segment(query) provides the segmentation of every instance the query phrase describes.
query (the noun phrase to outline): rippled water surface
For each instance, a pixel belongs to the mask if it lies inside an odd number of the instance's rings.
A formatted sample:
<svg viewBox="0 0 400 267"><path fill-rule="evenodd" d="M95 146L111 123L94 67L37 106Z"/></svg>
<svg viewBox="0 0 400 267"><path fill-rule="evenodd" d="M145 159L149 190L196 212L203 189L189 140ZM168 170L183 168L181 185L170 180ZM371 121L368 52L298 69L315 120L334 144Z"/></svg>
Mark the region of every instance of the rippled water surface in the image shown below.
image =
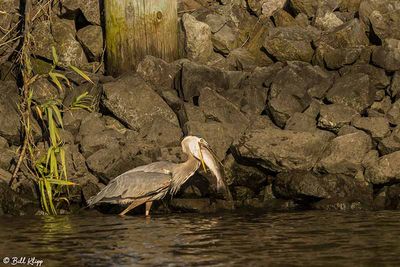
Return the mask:
<svg viewBox="0 0 400 267"><path fill-rule="evenodd" d="M1 262L4 257L35 257L44 261L44 266L270 266L400 266L400 212L363 212L355 213L311 212L294 212L292 213L268 213L264 214L246 213L207 215L188 214L160 215L147 219L140 216L128 216L124 218L111 215L100 215L93 213L71 216L47 217L0 217L0 252Z"/></svg>

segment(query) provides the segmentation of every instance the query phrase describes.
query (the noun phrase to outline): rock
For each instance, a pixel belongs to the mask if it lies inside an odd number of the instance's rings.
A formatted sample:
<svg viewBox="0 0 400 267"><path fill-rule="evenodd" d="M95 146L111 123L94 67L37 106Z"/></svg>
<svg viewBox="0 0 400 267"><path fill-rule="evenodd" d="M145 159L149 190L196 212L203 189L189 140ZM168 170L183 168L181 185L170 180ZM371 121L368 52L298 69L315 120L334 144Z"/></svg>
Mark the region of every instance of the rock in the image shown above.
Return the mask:
<svg viewBox="0 0 400 267"><path fill-rule="evenodd" d="M227 23L227 18L224 16L219 14L213 13L207 15L204 22L211 27L210 28L210 29L213 34L221 30Z"/></svg>
<svg viewBox="0 0 400 267"><path fill-rule="evenodd" d="M212 35L212 39L213 45L215 50L225 55L229 54L230 52L231 51L238 47L239 43L237 34L234 29L226 25L225 25L218 31Z"/></svg>
<svg viewBox="0 0 400 267"><path fill-rule="evenodd" d="M238 107L228 100L220 95L212 89L206 87L200 91L199 106L202 111L205 115L207 120L212 120L223 123L227 125L231 125L239 135L246 128L249 123L248 118L242 113L240 111Z"/></svg>
<svg viewBox="0 0 400 267"><path fill-rule="evenodd" d="M394 75L392 80L391 85L389 89L390 95L397 100L398 99L400 98L400 94L399 96L400 90L400 71L396 71Z"/></svg>
<svg viewBox="0 0 400 267"><path fill-rule="evenodd" d="M64 144L65 155L66 167L69 178L74 182L80 183L79 178L84 176L88 174L89 172L86 165L85 158L79 151L79 149L77 145L70 144L66 144L65 146Z"/></svg>
<svg viewBox="0 0 400 267"><path fill-rule="evenodd" d="M270 87L278 72L282 70L284 66L285 65L279 62L272 65L265 67L258 67L253 70L249 75L242 83L242 87L252 86L253 87L261 88Z"/></svg>
<svg viewBox="0 0 400 267"><path fill-rule="evenodd" d="M313 42L317 48L316 50L315 61L321 66L326 66L330 69L337 69L346 65L352 64L362 56L364 51L369 44L369 41L365 33L363 26L358 19L354 19L330 31L323 32L320 37Z"/></svg>
<svg viewBox="0 0 400 267"><path fill-rule="evenodd" d="M312 40L312 36L308 31L303 28L299 26L293 26L289 27L285 27L271 28L265 41L264 47L268 52L270 54L280 61L292 61L297 60L299 61L310 62L313 56L314 51L311 45Z"/></svg>
<svg viewBox="0 0 400 267"><path fill-rule="evenodd" d="M141 162L138 162L132 159L139 152L130 145L128 149L117 146L113 146L107 148L99 149L87 158L86 162L88 167L96 177L100 178L103 182L107 183L114 178L119 175L133 168L141 165Z"/></svg>
<svg viewBox="0 0 400 267"><path fill-rule="evenodd" d="M371 29L370 31L377 35L381 40L388 38L393 38L400 39L400 6L398 1L394 0L366 0L361 2L359 9L360 18L363 20L366 25L370 25Z"/></svg>
<svg viewBox="0 0 400 267"><path fill-rule="evenodd" d="M370 85L377 89L386 89L390 84L390 80L383 69L375 67L375 66L368 64L357 64L350 66L346 66L340 69L339 71L342 77L343 76L350 74L355 74L362 73L368 75L370 79Z"/></svg>
<svg viewBox="0 0 400 267"><path fill-rule="evenodd" d="M93 24L97 25L101 25L101 17L100 4L98 0L77 1L73 0L63 0L62 3L63 13L77 12L79 10L82 12L87 21Z"/></svg>
<svg viewBox="0 0 400 267"><path fill-rule="evenodd" d="M318 127L336 132L344 126L349 124L355 118L361 116L358 112L352 108L341 104L333 104L329 105L321 105L319 118L318 121Z"/></svg>
<svg viewBox="0 0 400 267"><path fill-rule="evenodd" d="M337 137L333 139L326 150L318 163L317 162L316 169L320 172L338 174L355 175L362 170L362 162L367 152L372 149L372 142L371 138L367 134L362 132L357 133L349 134Z"/></svg>
<svg viewBox="0 0 400 267"><path fill-rule="evenodd" d="M387 118L391 124L395 125L399 125L400 123L400 100L398 100L394 102L391 107L388 111L386 115Z"/></svg>
<svg viewBox="0 0 400 267"><path fill-rule="evenodd" d="M359 202L364 206L369 207L372 201L372 187L366 185L366 184L348 176L331 174L319 176L309 172L300 171L298 172L279 173L273 185L273 191L276 196L287 199L293 199L293 200L309 204L318 209L326 209L328 203Z"/></svg>
<svg viewBox="0 0 400 267"><path fill-rule="evenodd" d="M161 98L143 79L136 75L127 75L114 82L104 84L104 94L103 103L113 114L127 125L131 130L139 130L147 124L152 123L154 119L158 117L166 120L177 126L179 126L178 120L175 114L165 102Z"/></svg>
<svg viewBox="0 0 400 267"><path fill-rule="evenodd" d="M310 0L291 0L290 3L290 7L294 9L296 12L297 13L303 13L307 15L309 17L314 17L318 7L318 5L320 1Z"/></svg>
<svg viewBox="0 0 400 267"><path fill-rule="evenodd" d="M51 99L63 99L65 95L65 91L62 91L53 84L46 78L40 78L30 85L33 92L33 99L39 103L43 103Z"/></svg>
<svg viewBox="0 0 400 267"><path fill-rule="evenodd" d="M42 20L44 21L36 22L32 30L32 38L34 42L34 44L32 48L32 52L34 55L42 57L48 59L53 59L52 55L51 46L55 46L55 41L52 35L51 30L50 21L48 20ZM56 52L59 53L59 51Z"/></svg>
<svg viewBox="0 0 400 267"><path fill-rule="evenodd" d="M219 160L222 161L225 157L228 150L233 142L235 137L236 137L237 133L233 132L232 133L232 129L228 128L223 124L218 122L211 122L203 123L194 121L190 121L185 124L185 130L186 135L193 135L204 138L210 145L215 152Z"/></svg>
<svg viewBox="0 0 400 267"><path fill-rule="evenodd" d="M147 128L141 128L141 134L143 138L151 142L154 142L157 146L162 147L168 147L179 146L182 136L182 131L180 127L162 118L157 117L154 120L150 128L146 129Z"/></svg>
<svg viewBox="0 0 400 267"><path fill-rule="evenodd" d="M185 48L186 54L188 59L198 62L205 63L211 55L213 51L213 46L211 38L211 30L209 26L205 23L196 20L196 18L186 13L182 17L183 28L185 33Z"/></svg>
<svg viewBox="0 0 400 267"><path fill-rule="evenodd" d="M380 140L386 137L390 134L390 130L389 123L387 119L383 117L357 117L359 118L354 118L352 122L352 125L357 128L365 131L375 139Z"/></svg>
<svg viewBox="0 0 400 267"><path fill-rule="evenodd" d="M297 201L314 201L331 197L327 191L324 187L325 186L321 183L321 179L310 172L303 171L291 172L287 172L279 173L274 181L272 189L275 196L279 198L289 199L293 199Z"/></svg>
<svg viewBox="0 0 400 267"><path fill-rule="evenodd" d="M286 0L276 0L272 1L263 1L262 8L262 13L265 17L269 17L271 16L277 11L284 8L284 7L288 1Z"/></svg>
<svg viewBox="0 0 400 267"><path fill-rule="evenodd" d="M343 24L344 22L339 18L337 16L334 12L328 11L330 12L318 12L316 17L315 20L315 26L319 29L323 31L326 31L331 30Z"/></svg>
<svg viewBox="0 0 400 267"><path fill-rule="evenodd" d="M208 199L203 198L201 199L187 199L173 198L170 203L170 208L177 211L203 213L214 213L218 211L225 210L232 210L233 206L231 202L224 200L219 200L212 202Z"/></svg>
<svg viewBox="0 0 400 267"><path fill-rule="evenodd" d="M78 133L82 120L86 118L90 112L82 109L79 109L75 110L70 110L64 113L63 120L64 125L64 129L68 130L70 132L75 135Z"/></svg>
<svg viewBox="0 0 400 267"><path fill-rule="evenodd" d="M228 155L223 163L224 168L225 180L228 186L234 185L235 186L245 186L252 189L254 191L258 191L261 185L267 181L267 175L259 169L253 166L249 166L238 163L232 155Z"/></svg>
<svg viewBox="0 0 400 267"><path fill-rule="evenodd" d="M168 90L174 89L174 80L181 68L180 64L176 63L172 63L170 64L161 59L150 56L146 56L138 65L137 69L137 73L148 83L152 86L155 91L159 93L163 91Z"/></svg>
<svg viewBox="0 0 400 267"><path fill-rule="evenodd" d="M249 71L253 71L257 66L257 62L256 59L247 49L243 48L239 48L230 52L230 53L227 58L227 60L231 67L231 70Z"/></svg>
<svg viewBox="0 0 400 267"><path fill-rule="evenodd" d="M343 76L336 80L333 86L326 95L326 99L330 102L336 104L342 104L350 107L360 112L366 109L372 105L374 101L375 92L370 86L370 81L368 76L364 74L358 73L360 74L348 75Z"/></svg>
<svg viewBox="0 0 400 267"><path fill-rule="evenodd" d="M17 85L13 82L9 81L4 82L0 81L0 93L2 96L0 100L0 136L5 138L11 143L18 144L20 140L20 128L21 130L18 108L17 106L19 97Z"/></svg>
<svg viewBox="0 0 400 267"><path fill-rule="evenodd" d="M400 167L398 163L400 159L400 151L398 151L393 153L385 155L381 157L377 160L373 166L366 168L365 173L365 178L370 182L374 184L380 185L389 183L398 182L400 181Z"/></svg>
<svg viewBox="0 0 400 267"><path fill-rule="evenodd" d="M99 26L94 25L90 25L86 27L81 29L77 32L77 37L80 42L89 54L88 56L92 61L96 61L100 60L103 53L103 35L102 28Z"/></svg>
<svg viewBox="0 0 400 267"><path fill-rule="evenodd" d="M316 125L316 119L313 117L303 113L294 113L290 119L287 122L285 126L285 130L297 131L302 132L313 132L317 130Z"/></svg>
<svg viewBox="0 0 400 267"><path fill-rule="evenodd" d="M235 200L237 200L242 201L248 199L252 199L255 195L253 191L249 188L244 186L235 186L233 189L233 196Z"/></svg>
<svg viewBox="0 0 400 267"><path fill-rule="evenodd" d="M341 136L349 134L358 133L360 132L360 130L352 126L348 125L343 125L345 126L341 127L337 133L338 136Z"/></svg>
<svg viewBox="0 0 400 267"><path fill-rule="evenodd" d="M339 7L341 11L354 12L355 12L359 11L360 7L360 5L363 0L348 0L346 1L342 1L339 3Z"/></svg>
<svg viewBox="0 0 400 267"><path fill-rule="evenodd" d="M381 155L385 155L393 153L400 150L400 142L398 139L394 138L394 135L390 135L390 136L383 139L379 141L378 145L378 149Z"/></svg>
<svg viewBox="0 0 400 267"><path fill-rule="evenodd" d="M383 101L375 101L371 107L368 111L368 116L373 116L372 113L373 111L375 115L382 116L383 116L388 113L388 112L392 106L392 102L389 96L385 96L382 100Z"/></svg>
<svg viewBox="0 0 400 267"><path fill-rule="evenodd" d="M383 46L379 46L374 49L372 56L372 61L378 66L383 68L388 71L396 71L400 70L400 40L394 39L385 39L383 43Z"/></svg>
<svg viewBox="0 0 400 267"><path fill-rule="evenodd" d="M273 14L273 20L276 27L288 27L297 25L301 26L295 19L293 16L286 11L282 9L278 10Z"/></svg>
<svg viewBox="0 0 400 267"><path fill-rule="evenodd" d="M6 170L9 171L11 167L11 165L14 159L17 155L13 150L6 145L5 147L1 147L0 150L0 169Z"/></svg>
<svg viewBox="0 0 400 267"><path fill-rule="evenodd" d="M306 63L300 62L290 62L287 67L278 72L273 80L269 93L269 97L267 105L274 121L278 126L283 127L288 119L296 112L302 112L310 105L312 97L322 98L331 86L333 82L333 76L320 68L312 66Z"/></svg>
<svg viewBox="0 0 400 267"><path fill-rule="evenodd" d="M234 144L233 148L238 156L254 163L266 169L273 171L298 170L310 170L315 164L321 156L331 136L328 132L318 131L312 133L308 132L298 132L269 128L267 129L249 129L240 140Z"/></svg>
<svg viewBox="0 0 400 267"><path fill-rule="evenodd" d="M185 101L194 101L193 97L199 96L199 92L201 88L207 87L219 91L228 90L229 84L226 73L218 69L209 67L202 65L197 64L193 62L188 62L183 64L182 68L181 81L181 88L183 97Z"/></svg>
<svg viewBox="0 0 400 267"><path fill-rule="evenodd" d="M52 22L51 28L54 39L56 44L55 47L59 60L59 65L66 67L70 65L80 68L84 67L88 62L86 56L82 47L79 42L75 39L76 33L75 26L75 22L72 20L61 19L57 19ZM46 44L48 50L51 51L51 46Z"/></svg>
<svg viewBox="0 0 400 267"><path fill-rule="evenodd" d="M283 8L286 4L287 0L271 0L273 1L267 0L263 0L259 1L255 0L248 0L247 2L248 6L251 10L253 12L259 16L269 17L271 16L277 11Z"/></svg>
<svg viewBox="0 0 400 267"><path fill-rule="evenodd" d="M31 201L26 199L19 194L12 190L8 185L8 184L0 179L0 214L3 215L7 214L16 216L27 215L33 215L37 211L37 207Z"/></svg>

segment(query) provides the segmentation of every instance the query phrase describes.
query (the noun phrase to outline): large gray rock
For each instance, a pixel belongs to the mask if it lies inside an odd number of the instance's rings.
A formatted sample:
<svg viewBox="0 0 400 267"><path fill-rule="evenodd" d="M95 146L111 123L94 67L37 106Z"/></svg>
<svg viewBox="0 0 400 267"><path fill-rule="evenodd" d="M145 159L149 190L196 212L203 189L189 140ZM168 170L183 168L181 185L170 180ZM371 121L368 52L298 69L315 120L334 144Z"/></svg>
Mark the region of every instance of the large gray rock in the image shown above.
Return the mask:
<svg viewBox="0 0 400 267"><path fill-rule="evenodd" d="M255 191L259 190L261 185L267 181L267 175L263 172L257 168L253 166L249 166L238 163L232 155L228 155L223 163L224 167L224 173L227 185L232 186L230 185L239 186L245 186L250 188Z"/></svg>
<svg viewBox="0 0 400 267"><path fill-rule="evenodd" d="M269 170L274 171L297 170L308 170L312 169L322 154L332 136L331 134L322 131L310 132L299 132L269 128L265 129L249 129L240 140L234 144L234 150L240 157L253 162Z"/></svg>
<svg viewBox="0 0 400 267"><path fill-rule="evenodd" d="M381 157L375 162L365 170L365 176L368 181L374 184L384 184L396 182L400 182L400 167L398 163L400 159L400 151L395 152Z"/></svg>
<svg viewBox="0 0 400 267"><path fill-rule="evenodd" d="M103 103L113 114L127 125L131 130L139 130L143 127L152 123L155 118L162 118L170 122L175 125L179 126L178 120L174 112L170 108L152 88L140 77L136 75L127 75L114 82L104 84L104 94Z"/></svg>
<svg viewBox="0 0 400 267"><path fill-rule="evenodd" d="M14 143L18 143L20 140L20 128L21 130L19 114L17 105L19 100L18 90L17 85L13 82L9 81L5 82L0 82L0 93L3 97L0 97L0 136L6 138L9 142Z"/></svg>
<svg viewBox="0 0 400 267"><path fill-rule="evenodd" d="M89 54L88 56L91 60L96 61L100 60L103 53L103 36L102 27L93 25L88 26L81 29L77 32L77 37L80 42Z"/></svg>
<svg viewBox="0 0 400 267"><path fill-rule="evenodd" d="M227 74L219 69L197 64L193 62L188 62L183 64L182 68L181 81L181 90L185 101L193 101L193 97L199 96L199 90L205 87L209 87L212 89L220 91L226 90L229 88L229 84Z"/></svg>
<svg viewBox="0 0 400 267"><path fill-rule="evenodd" d="M396 71L394 75L389 90L390 95L397 100L398 98L399 100L400 88L400 71Z"/></svg>
<svg viewBox="0 0 400 267"><path fill-rule="evenodd" d="M371 26L371 30L382 40L388 38L393 38L400 39L400 3L395 0L363 0L359 8L359 13L360 17L366 24Z"/></svg>
<svg viewBox="0 0 400 267"><path fill-rule="evenodd" d="M316 123L316 118L307 114L303 113L294 113L290 119L287 122L285 126L285 130L289 130L303 132L313 132L317 130Z"/></svg>
<svg viewBox="0 0 400 267"><path fill-rule="evenodd" d="M200 95L199 102L199 106L205 116L207 120L212 120L223 123L227 125L232 125L232 129L235 129L236 133L240 135L240 133L244 131L249 123L249 119L243 114L237 106L210 88L206 87L201 90Z"/></svg>
<svg viewBox="0 0 400 267"><path fill-rule="evenodd" d="M225 127L225 124L217 122L206 122L190 121L185 124L186 135L193 135L204 138L208 142L215 152L219 160L222 161L226 156L228 150L236 137L236 133L231 130L233 129Z"/></svg>
<svg viewBox="0 0 400 267"><path fill-rule="evenodd" d="M211 38L211 31L210 27L205 23L196 20L196 18L186 12L182 17L183 28L185 33L185 51L188 58L194 61L203 63L207 62L213 51L213 46Z"/></svg>
<svg viewBox="0 0 400 267"><path fill-rule="evenodd" d="M239 46L238 34L235 30L227 25L225 25L218 31L212 35L212 39L213 45L215 50L225 55L229 54L230 52Z"/></svg>
<svg viewBox="0 0 400 267"><path fill-rule="evenodd" d="M44 21L36 22L32 30L32 37L34 45L32 47L32 52L34 55L49 59L52 59L52 55L51 46L55 46L55 41L52 35L51 30L50 21L48 20L42 20Z"/></svg>
<svg viewBox="0 0 400 267"><path fill-rule="evenodd" d="M51 27L52 31L52 35L54 39L56 51L58 55L59 61L59 65L64 66L72 65L79 68L82 68L86 66L88 62L87 58L81 45L76 39L75 36L76 36L75 23L73 20L61 19L55 19L52 23ZM51 54L51 45L46 44L47 48Z"/></svg>
<svg viewBox="0 0 400 267"><path fill-rule="evenodd" d="M269 94L268 107L273 119L278 126L283 127L288 119L296 112L302 112L311 104L312 97L321 98L325 95L325 93L331 86L333 82L333 76L317 66L311 66L310 64L301 62L290 62L287 67L278 72L273 80Z"/></svg>
<svg viewBox="0 0 400 267"><path fill-rule="evenodd" d="M386 75L385 70L374 66L370 64L354 64L356 65L346 66L344 67L339 70L340 74L343 76L350 74L354 74L361 73L368 75L370 79L370 85L377 89L386 89L390 84L390 80L388 76Z"/></svg>
<svg viewBox="0 0 400 267"><path fill-rule="evenodd" d="M145 140L152 142L160 147L168 147L179 146L182 138L182 131L180 127L162 118L155 118L151 126L147 128L147 127L141 129L141 134Z"/></svg>
<svg viewBox="0 0 400 267"><path fill-rule="evenodd" d="M265 41L264 47L268 52L270 54L280 61L291 61L295 60L307 62L310 62L314 54L314 51L311 45L312 41L312 35L308 31L303 28L299 26L293 26L289 27L285 27L271 28Z"/></svg>
<svg viewBox="0 0 400 267"><path fill-rule="evenodd" d="M367 207L368 207L372 200L372 196L373 192L371 187L362 182L355 179L349 176L333 174L323 175L318 176L310 172L300 171L296 171L292 172L286 172L278 174L273 184L273 191L276 196L281 198L290 199L304 203L311 204L324 199L340 203L353 202L360 202ZM324 209L322 204L315 206L320 209Z"/></svg>
<svg viewBox="0 0 400 267"><path fill-rule="evenodd" d="M371 135L371 137L377 140L380 140L386 137L390 134L390 129L389 122L386 118L382 117L359 117L354 119L353 118L352 124L353 126L366 132Z"/></svg>
<svg viewBox="0 0 400 267"><path fill-rule="evenodd" d="M362 162L365 156L372 148L372 141L369 135L361 131L356 133L340 136L333 139L324 153L321 159L316 165L316 169L320 172L338 174L354 175L363 170L362 167Z"/></svg>
<svg viewBox="0 0 400 267"><path fill-rule="evenodd" d="M396 71L400 70L400 39L385 39L382 46L379 46L374 49L372 56L372 61L377 65L383 68L388 71Z"/></svg>
<svg viewBox="0 0 400 267"><path fill-rule="evenodd" d="M330 31L323 32L320 38L314 41L314 43L317 48L315 57L315 61L321 66L326 66L331 69L337 69L346 65L352 64L362 57L364 51L369 44L369 42L363 26L358 19L354 19Z"/></svg>
<svg viewBox="0 0 400 267"><path fill-rule="evenodd" d="M174 88L174 80L181 68L180 64L175 62L170 64L163 60L152 56L147 56L137 65L137 73L148 83L153 86L154 90L159 93L162 91L170 90Z"/></svg>
<svg viewBox="0 0 400 267"><path fill-rule="evenodd" d="M288 1L286 0L248 0L247 3L250 10L259 16L269 17L271 16L277 11L281 9L285 6Z"/></svg>
<svg viewBox="0 0 400 267"><path fill-rule="evenodd" d="M330 11L326 12L322 11L318 11L315 20L315 26L323 31L326 31L331 30L343 24L344 23L334 12Z"/></svg>
<svg viewBox="0 0 400 267"><path fill-rule="evenodd" d="M370 80L368 76L364 74L360 73L359 74L349 75L343 76L336 80L333 86L326 95L326 99L330 102L336 104L342 104L350 107L360 112L366 109L372 105L374 101L375 92L370 86Z"/></svg>
<svg viewBox="0 0 400 267"><path fill-rule="evenodd" d="M321 105L320 110L318 121L318 126L324 129L330 130L336 132L344 126L349 124L355 118L361 116L358 112L352 108L341 104L332 104L330 105Z"/></svg>
<svg viewBox="0 0 400 267"><path fill-rule="evenodd" d="M386 114L386 116L390 123L394 125L400 125L400 100L397 100L392 104L390 108Z"/></svg>
<svg viewBox="0 0 400 267"><path fill-rule="evenodd" d="M64 13L68 13L73 12L75 13L80 10L83 14L87 21L93 24L97 25L101 25L101 19L100 2L97 0L87 0L83 1L69 0L63 0L62 3L62 8Z"/></svg>

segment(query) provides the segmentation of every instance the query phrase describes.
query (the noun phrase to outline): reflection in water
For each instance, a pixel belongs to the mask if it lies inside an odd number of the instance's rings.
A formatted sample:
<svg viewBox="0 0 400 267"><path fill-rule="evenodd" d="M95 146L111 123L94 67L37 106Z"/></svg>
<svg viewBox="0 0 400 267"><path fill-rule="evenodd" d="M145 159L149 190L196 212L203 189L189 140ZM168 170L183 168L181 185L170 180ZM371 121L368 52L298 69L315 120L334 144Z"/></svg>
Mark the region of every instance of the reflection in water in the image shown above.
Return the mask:
<svg viewBox="0 0 400 267"><path fill-rule="evenodd" d="M157 216L147 220L141 216L121 218L117 216L101 215L90 213L79 216L0 218L0 260L4 257L34 257L44 260L44 266L205 266L286 266L291 265L324 266L353 265L360 266L397 265L400 257L400 243L397 239L400 233L400 212L371 212L349 213L315 212L295 212L291 213L195 215L193 214Z"/></svg>

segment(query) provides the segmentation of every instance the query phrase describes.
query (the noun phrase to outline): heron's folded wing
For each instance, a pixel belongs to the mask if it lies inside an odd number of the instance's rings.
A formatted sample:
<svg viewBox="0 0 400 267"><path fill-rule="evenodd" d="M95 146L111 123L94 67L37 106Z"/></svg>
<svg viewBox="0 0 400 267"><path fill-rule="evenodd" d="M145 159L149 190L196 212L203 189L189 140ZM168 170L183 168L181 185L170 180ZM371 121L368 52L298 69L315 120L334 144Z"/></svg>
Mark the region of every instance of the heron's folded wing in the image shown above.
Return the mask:
<svg viewBox="0 0 400 267"><path fill-rule="evenodd" d="M166 173L154 172L137 171L135 172L127 172L115 178L95 196L88 200L88 204L91 206L97 203L103 202L116 203L120 203L122 204L127 203L135 199L151 196L153 196L166 191L170 184L171 180L171 175Z"/></svg>

